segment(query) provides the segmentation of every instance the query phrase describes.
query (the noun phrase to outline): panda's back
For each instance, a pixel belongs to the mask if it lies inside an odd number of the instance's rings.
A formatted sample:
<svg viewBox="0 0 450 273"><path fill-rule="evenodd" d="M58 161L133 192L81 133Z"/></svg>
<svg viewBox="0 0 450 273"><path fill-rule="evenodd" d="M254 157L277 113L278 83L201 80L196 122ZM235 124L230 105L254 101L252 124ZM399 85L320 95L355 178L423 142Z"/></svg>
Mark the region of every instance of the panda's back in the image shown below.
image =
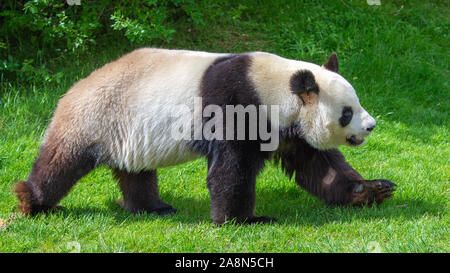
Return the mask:
<svg viewBox="0 0 450 273"><path fill-rule="evenodd" d="M172 138L170 122L174 114L187 107L193 112L194 98L200 96L201 81L204 72L215 60L226 55L213 53L179 50L144 48L133 51L93 72L86 78L76 83L59 102L47 134L52 134L51 128L56 128L64 138L79 145L95 143L101 147L105 163L122 169L133 170L151 169L179 164L193 159L199 156L188 149L187 141ZM192 123L193 115L182 115L180 123Z"/></svg>
<svg viewBox="0 0 450 273"><path fill-rule="evenodd" d="M59 102L46 136L62 139L66 145L75 146L69 142L74 142L76 146L97 145L102 152L102 162L118 168L136 171L176 165L196 158L199 155L191 151L187 139L173 138L173 129L174 115L178 124L194 125L194 99L202 97L202 83L209 68L220 67L219 63L236 57L250 60L241 64L247 66L241 70L248 74L240 79L254 86L261 103L267 105L281 105L281 119L287 122L296 110L296 102L289 89L289 76L294 70L302 67L316 69L316 65L286 59L270 53L256 52L238 55L195 51L142 48L125 55L117 60L103 66L75 84ZM223 81L222 73L227 73L227 69L214 76L216 80ZM231 62L225 63L231 67Z"/></svg>

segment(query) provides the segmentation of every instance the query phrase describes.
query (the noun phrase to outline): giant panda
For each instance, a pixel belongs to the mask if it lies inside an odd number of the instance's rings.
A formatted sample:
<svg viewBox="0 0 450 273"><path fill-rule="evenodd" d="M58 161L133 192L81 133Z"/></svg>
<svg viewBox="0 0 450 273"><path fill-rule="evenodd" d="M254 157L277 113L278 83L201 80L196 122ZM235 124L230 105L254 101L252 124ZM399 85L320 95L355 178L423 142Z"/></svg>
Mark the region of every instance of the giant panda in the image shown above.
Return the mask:
<svg viewBox="0 0 450 273"><path fill-rule="evenodd" d="M337 148L341 145L359 146L375 127L375 120L362 108L352 85L339 74L336 54L332 54L323 66L301 61L287 59L270 53L258 52L231 54L148 48L143 48L134 51L102 67L76 83L59 101L51 121L45 133L39 154L26 181L19 181L14 189L20 202L19 209L26 216L53 209L79 179L102 164L111 167L123 194L120 204L125 210L135 213L143 212L164 215L177 211L159 198L156 169L183 163L203 156L208 160L207 186L210 192L212 221L218 225L233 219L239 223L265 223L275 221L272 217L254 215L256 177L266 160L274 159L280 162L283 169L303 188L329 205L370 205L375 202L380 203L392 195L395 184L385 179L366 180L351 168ZM180 104L194 113L195 98L201 98L201 109L215 105L225 110L228 105L278 106L279 112L276 120L258 113L259 119L276 129L281 143L273 150L261 150L261 144L268 141L258 136L252 139L174 138L171 127L174 113L180 114L177 121L189 125L195 123L196 114L180 113ZM204 127L213 116L201 116L200 127ZM252 121L245 115L245 124L250 125ZM227 126L211 130L231 130Z"/></svg>

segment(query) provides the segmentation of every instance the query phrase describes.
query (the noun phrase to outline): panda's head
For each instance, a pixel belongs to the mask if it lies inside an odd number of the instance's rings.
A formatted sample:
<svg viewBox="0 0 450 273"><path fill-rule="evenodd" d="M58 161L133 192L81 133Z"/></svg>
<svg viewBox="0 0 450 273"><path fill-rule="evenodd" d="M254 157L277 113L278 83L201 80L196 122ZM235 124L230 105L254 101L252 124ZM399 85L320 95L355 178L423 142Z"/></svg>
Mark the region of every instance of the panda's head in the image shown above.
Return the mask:
<svg viewBox="0 0 450 273"><path fill-rule="evenodd" d="M298 103L301 104L299 115L296 119L301 124L302 134L305 140L314 147L320 149L326 149L335 148L341 145L358 146L365 142L365 137L369 135L375 126L376 122L361 105L354 89L350 83L338 74L338 64L336 54L332 53L327 63L315 70L301 69L295 72L290 79L290 89L298 98Z"/></svg>

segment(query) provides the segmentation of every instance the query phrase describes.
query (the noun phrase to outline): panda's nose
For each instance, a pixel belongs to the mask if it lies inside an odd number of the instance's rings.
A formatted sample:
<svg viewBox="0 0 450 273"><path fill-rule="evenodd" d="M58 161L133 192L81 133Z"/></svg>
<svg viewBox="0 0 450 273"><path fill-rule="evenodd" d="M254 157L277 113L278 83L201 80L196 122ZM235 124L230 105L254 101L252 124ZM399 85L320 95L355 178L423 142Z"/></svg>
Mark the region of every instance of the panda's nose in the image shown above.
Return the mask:
<svg viewBox="0 0 450 273"><path fill-rule="evenodd" d="M365 129L370 132L373 131L374 127L375 129L375 125L373 125L367 128Z"/></svg>
<svg viewBox="0 0 450 273"><path fill-rule="evenodd" d="M364 130L365 128L365 132L367 135L371 133L375 127L376 125L376 120L372 117L366 112L363 114L365 114L363 118L363 125L362 129Z"/></svg>

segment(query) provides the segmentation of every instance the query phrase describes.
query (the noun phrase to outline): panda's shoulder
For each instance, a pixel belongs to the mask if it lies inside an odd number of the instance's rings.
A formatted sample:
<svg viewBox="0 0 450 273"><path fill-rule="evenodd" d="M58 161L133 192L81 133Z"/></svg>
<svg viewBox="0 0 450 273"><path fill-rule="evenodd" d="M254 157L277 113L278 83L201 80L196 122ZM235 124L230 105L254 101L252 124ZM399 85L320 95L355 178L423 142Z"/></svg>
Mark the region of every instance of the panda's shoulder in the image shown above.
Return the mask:
<svg viewBox="0 0 450 273"><path fill-rule="evenodd" d="M290 60L275 54L261 51L256 51L252 52L244 53L249 56L253 63L262 63L274 65L281 64L285 64L293 60Z"/></svg>

